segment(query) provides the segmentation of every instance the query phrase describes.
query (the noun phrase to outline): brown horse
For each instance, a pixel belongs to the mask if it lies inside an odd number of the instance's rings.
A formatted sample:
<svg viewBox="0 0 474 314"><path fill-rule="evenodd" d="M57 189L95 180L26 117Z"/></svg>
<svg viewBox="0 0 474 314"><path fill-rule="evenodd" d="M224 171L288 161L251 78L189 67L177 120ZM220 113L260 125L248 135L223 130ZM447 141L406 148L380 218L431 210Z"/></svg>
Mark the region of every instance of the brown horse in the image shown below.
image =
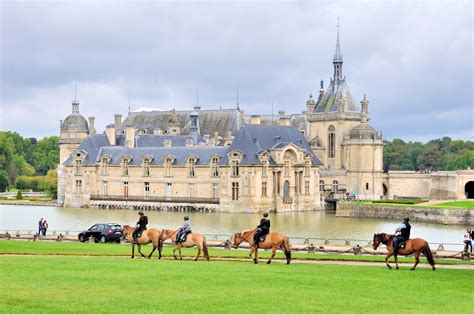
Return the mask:
<svg viewBox="0 0 474 314"><path fill-rule="evenodd" d="M153 244L153 248L151 252L147 258L150 258L157 248L159 254L158 258L161 259L162 255L161 254L162 247L161 238L161 230L152 228L143 231L141 235L136 242L131 239L130 240L132 247L132 253L131 258L134 258L135 248L137 244L138 250L142 257L146 257L141 251L141 245L145 245L151 243ZM135 228L128 225L124 225L122 231L123 235L123 239L130 237L132 237L133 232Z"/></svg>
<svg viewBox="0 0 474 314"><path fill-rule="evenodd" d="M194 260L197 261L202 251L205 257L209 262L209 256L208 249L205 236L202 234L193 232L188 234L185 241L181 243L175 244L175 247L173 250L173 255L176 260L178 258L175 254L176 250L178 250L180 259L182 260L181 247L190 248L196 246L198 251L198 252ZM171 239L175 243L177 234L179 230L168 230L164 229L162 232L162 242L167 239Z"/></svg>
<svg viewBox="0 0 474 314"><path fill-rule="evenodd" d="M409 255L413 254L416 261L411 270L415 270L417 265L419 261L420 254L423 253L426 257L429 263L432 267L433 271L435 270L435 262L432 255L428 242L420 238L416 238L407 240L405 247L398 250L398 254L403 255ZM387 267L391 270L391 267L388 262L389 257L393 255L393 238L396 236L389 234L382 233L380 234L374 234L373 241L373 249L376 250L381 243L385 245L388 251L385 259ZM396 265L396 269L399 269L398 263L398 259L397 255L394 255Z"/></svg>
<svg viewBox="0 0 474 314"><path fill-rule="evenodd" d="M265 241L258 243L258 247L253 245L254 236L256 229L253 230L244 231L240 233L236 233L233 238L234 240L234 246L237 247L244 241L252 245L249 253L250 259L255 252L255 256L253 258L255 264L259 263L258 262L258 248L267 249L272 249L272 254L266 264L270 264L276 253L276 250L279 248L285 253L288 265L291 261L291 251L288 238L284 235L278 232L271 232L266 236Z"/></svg>

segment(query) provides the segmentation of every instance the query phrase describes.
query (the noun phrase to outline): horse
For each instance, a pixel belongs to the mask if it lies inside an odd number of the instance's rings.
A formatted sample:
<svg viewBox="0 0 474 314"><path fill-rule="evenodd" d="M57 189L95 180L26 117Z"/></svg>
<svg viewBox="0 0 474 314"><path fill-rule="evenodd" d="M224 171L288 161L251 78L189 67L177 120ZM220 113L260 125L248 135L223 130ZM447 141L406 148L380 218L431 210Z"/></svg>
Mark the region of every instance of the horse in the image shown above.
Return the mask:
<svg viewBox="0 0 474 314"><path fill-rule="evenodd" d="M196 246L198 251L194 261L197 261L202 251L205 257L209 261L210 257L209 256L208 249L205 236L200 233L195 233L193 232L188 234L185 241L180 243L176 243L176 237L179 230L171 230L163 229L162 234L161 243L167 239L171 239L174 244L175 242L175 247L173 250L173 255L176 261L177 257L175 253L178 249L180 259L182 260L181 247L190 248Z"/></svg>
<svg viewBox="0 0 474 314"><path fill-rule="evenodd" d="M435 262L431 251L428 242L420 238L416 238L407 240L405 247L398 250L398 254L403 255L409 255L413 254L415 258L415 263L411 269L414 271L420 260L419 259L421 252L425 255L429 263L432 267L432 270L435 271ZM388 252L385 258L386 266L390 269L392 268L388 262L389 257L393 255L393 238L396 236L394 235L382 233L380 234L374 234L373 239L373 249L376 250L381 243L386 245ZM397 255L394 255L397 271L399 268L398 263L398 259Z"/></svg>
<svg viewBox="0 0 474 314"><path fill-rule="evenodd" d="M153 248L151 252L146 258L150 259L155 250L158 250L158 259L161 259L162 255L161 254L162 247L161 238L161 232L159 229L151 228L150 229L144 230L141 235L136 242L133 239L130 241L132 246L132 251L131 258L134 258L135 252L135 243L138 247L138 251L142 257L146 257L141 251L141 245L145 245L151 243L153 244ZM132 235L135 228L128 225L124 225L122 231L123 235L122 238L124 239Z"/></svg>
<svg viewBox="0 0 474 314"><path fill-rule="evenodd" d="M285 254L287 262L286 264L290 264L291 260L291 251L288 238L281 233L277 232L270 232L266 237L264 241L258 243L258 247L253 244L254 236L256 229L252 230L247 230L240 233L235 233L233 237L234 243L234 247L238 247L243 241L247 242L252 246L249 253L250 259L251 257L256 265L258 262L258 248L267 249L272 249L272 254L266 264L270 264L275 255L278 248L280 248ZM255 253L254 257L251 256Z"/></svg>

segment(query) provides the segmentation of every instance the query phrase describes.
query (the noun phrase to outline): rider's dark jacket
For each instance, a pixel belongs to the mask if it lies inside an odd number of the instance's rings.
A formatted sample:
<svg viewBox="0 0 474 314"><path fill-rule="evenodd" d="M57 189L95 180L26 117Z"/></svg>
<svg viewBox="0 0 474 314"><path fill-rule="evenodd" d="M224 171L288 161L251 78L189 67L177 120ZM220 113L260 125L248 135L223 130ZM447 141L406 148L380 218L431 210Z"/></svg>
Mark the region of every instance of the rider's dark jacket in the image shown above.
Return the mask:
<svg viewBox="0 0 474 314"><path fill-rule="evenodd" d="M263 218L262 220L261 218L260 224L257 226L261 231L260 235L268 234L270 229L270 220Z"/></svg>
<svg viewBox="0 0 474 314"><path fill-rule="evenodd" d="M398 229L397 227L396 233L399 237L405 239L403 240L408 240L410 237L411 225L407 222L400 225Z"/></svg>
<svg viewBox="0 0 474 314"><path fill-rule="evenodd" d="M146 227L148 223L148 219L147 216L144 215L140 217L137 223L139 231L140 230L146 230Z"/></svg>

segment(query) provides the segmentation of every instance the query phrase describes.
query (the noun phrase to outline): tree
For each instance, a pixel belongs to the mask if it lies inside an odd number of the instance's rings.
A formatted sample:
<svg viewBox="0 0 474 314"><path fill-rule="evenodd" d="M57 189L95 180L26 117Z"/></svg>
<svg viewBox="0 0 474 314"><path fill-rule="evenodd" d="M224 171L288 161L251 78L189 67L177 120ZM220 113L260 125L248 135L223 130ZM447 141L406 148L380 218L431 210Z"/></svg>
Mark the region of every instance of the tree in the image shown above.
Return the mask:
<svg viewBox="0 0 474 314"><path fill-rule="evenodd" d="M3 174L0 174L0 192L5 192L9 185L8 179L6 178L8 177Z"/></svg>

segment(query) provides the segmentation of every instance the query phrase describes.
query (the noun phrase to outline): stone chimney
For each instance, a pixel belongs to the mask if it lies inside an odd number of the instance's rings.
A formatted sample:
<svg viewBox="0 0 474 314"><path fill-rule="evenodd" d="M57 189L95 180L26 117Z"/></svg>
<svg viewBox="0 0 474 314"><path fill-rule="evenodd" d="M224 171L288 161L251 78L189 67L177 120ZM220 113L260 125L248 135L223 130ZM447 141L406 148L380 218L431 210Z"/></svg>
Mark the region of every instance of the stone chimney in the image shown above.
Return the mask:
<svg viewBox="0 0 474 314"><path fill-rule="evenodd" d="M130 125L127 125L125 128L125 144L124 146L128 148L134 148L135 146L135 137L136 131L134 127Z"/></svg>
<svg viewBox="0 0 474 314"><path fill-rule="evenodd" d="M168 147L166 148L172 147L172 144L171 139L165 139L164 142L164 147Z"/></svg>
<svg viewBox="0 0 474 314"><path fill-rule="evenodd" d="M228 146L232 144L234 137L234 135L233 137L231 131L228 131L226 135L225 141L224 142L224 146Z"/></svg>
<svg viewBox="0 0 474 314"><path fill-rule="evenodd" d="M110 145L114 146L116 145L115 128L113 125L108 125L106 128L105 133L109 142Z"/></svg>
<svg viewBox="0 0 474 314"><path fill-rule="evenodd" d="M260 125L261 123L261 119L260 115L252 115L250 120L250 124L256 125Z"/></svg>
<svg viewBox="0 0 474 314"><path fill-rule="evenodd" d="M122 122L122 115L120 114L115 114L114 117L115 126L115 130L117 130L117 132L120 127Z"/></svg>
<svg viewBox="0 0 474 314"><path fill-rule="evenodd" d="M280 116L279 122L280 126L290 126L290 121L289 117L284 116Z"/></svg>
<svg viewBox="0 0 474 314"><path fill-rule="evenodd" d="M88 116L89 124L89 134L96 134L95 123L95 117L91 116L89 118Z"/></svg>

